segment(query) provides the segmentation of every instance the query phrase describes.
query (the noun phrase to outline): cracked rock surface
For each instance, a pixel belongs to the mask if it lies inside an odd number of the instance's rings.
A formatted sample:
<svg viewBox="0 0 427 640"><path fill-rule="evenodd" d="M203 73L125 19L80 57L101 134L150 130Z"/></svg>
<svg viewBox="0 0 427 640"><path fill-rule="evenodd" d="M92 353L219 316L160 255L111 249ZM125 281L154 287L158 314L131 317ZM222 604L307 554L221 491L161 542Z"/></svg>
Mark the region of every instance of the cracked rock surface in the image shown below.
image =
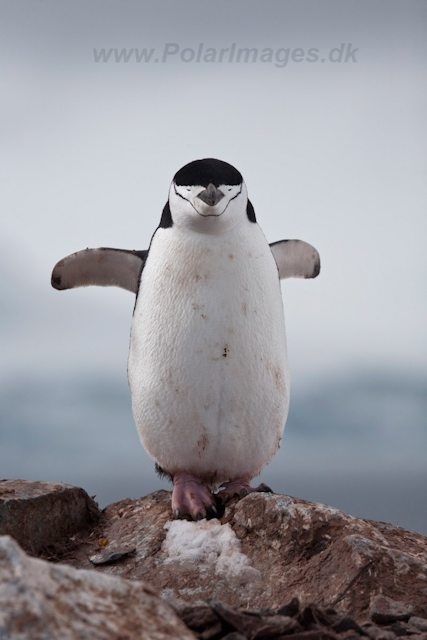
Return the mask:
<svg viewBox="0 0 427 640"><path fill-rule="evenodd" d="M28 557L8 535L0 539L0 639L77 638L128 640L135 638L199 638L203 640L255 640L269 638L296 640L395 640L400 637L414 636L413 640L427 640L427 537L396 526L355 518L329 506L282 495L253 493L240 500L232 499L218 519L195 521L173 520L170 493L162 490L136 500L126 499L108 506L101 512L82 489L61 484L0 481L0 525L37 559Z"/></svg>
<svg viewBox="0 0 427 640"><path fill-rule="evenodd" d="M0 480L0 535L12 535L27 552L37 554L47 545L54 544L93 525L100 518L100 512L97 505L87 494L84 490L78 487L62 483L48 482L36 482L24 480Z"/></svg>
<svg viewBox="0 0 427 640"><path fill-rule="evenodd" d="M194 639L194 635L178 617L173 609L158 596L150 586L138 581L128 581L94 572L81 571L65 565L54 564L27 556L10 536L0 536L0 638L9 640L143 640Z"/></svg>
<svg viewBox="0 0 427 640"><path fill-rule="evenodd" d="M108 506L89 535L79 537L65 545L46 549L43 557L102 573L149 582L165 599L178 599L192 605L213 598L236 607L277 609L296 596L302 604L311 603L351 616L358 622L368 619L383 624L390 620L406 623L410 617L427 619L427 537L399 527L353 517L329 506L276 494L252 494L239 501L235 500L228 505L221 519L197 522L173 521L169 492L159 491L137 500L126 499ZM107 546L101 549L96 542L101 537L109 539Z"/></svg>

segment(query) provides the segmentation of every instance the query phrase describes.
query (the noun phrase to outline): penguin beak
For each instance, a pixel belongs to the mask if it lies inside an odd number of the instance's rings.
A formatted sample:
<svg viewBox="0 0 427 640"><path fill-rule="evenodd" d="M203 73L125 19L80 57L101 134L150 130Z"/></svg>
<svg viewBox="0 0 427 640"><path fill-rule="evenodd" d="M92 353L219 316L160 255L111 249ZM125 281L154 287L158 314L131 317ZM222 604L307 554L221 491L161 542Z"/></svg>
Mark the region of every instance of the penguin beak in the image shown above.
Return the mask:
<svg viewBox="0 0 427 640"><path fill-rule="evenodd" d="M206 189L200 193L196 196L209 206L215 206L225 195L211 183L210 183Z"/></svg>

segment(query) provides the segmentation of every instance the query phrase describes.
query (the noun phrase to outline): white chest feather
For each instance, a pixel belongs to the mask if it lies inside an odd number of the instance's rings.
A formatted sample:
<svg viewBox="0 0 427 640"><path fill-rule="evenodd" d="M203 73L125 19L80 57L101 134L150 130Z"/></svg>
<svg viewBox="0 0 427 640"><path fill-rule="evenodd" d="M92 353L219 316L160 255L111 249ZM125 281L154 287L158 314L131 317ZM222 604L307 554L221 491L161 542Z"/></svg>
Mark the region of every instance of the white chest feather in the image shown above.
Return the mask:
<svg viewBox="0 0 427 640"><path fill-rule="evenodd" d="M132 325L129 361L129 377L134 415L140 437L149 454L170 474L184 469L213 484L241 476L255 477L271 458L279 446L288 412L289 382L283 310L277 267L269 246L257 224L245 221L223 235L209 235L176 228L159 229L154 236L142 276Z"/></svg>

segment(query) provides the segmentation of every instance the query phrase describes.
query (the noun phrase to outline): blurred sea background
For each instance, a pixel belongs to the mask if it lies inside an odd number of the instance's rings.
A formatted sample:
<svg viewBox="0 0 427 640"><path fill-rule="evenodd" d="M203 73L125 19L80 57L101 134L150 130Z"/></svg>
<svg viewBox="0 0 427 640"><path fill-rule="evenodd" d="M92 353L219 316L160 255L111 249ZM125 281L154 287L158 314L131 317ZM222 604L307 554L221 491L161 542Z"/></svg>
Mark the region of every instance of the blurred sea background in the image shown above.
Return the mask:
<svg viewBox="0 0 427 640"><path fill-rule="evenodd" d="M425 421L427 402L424 383L418 379L400 378L379 373L367 376L361 373L327 380L319 387L294 396L281 448L260 478L277 492L332 505L353 515L389 522L427 534L425 453L427 444ZM4 386L0 396L0 417L2 428L1 467L3 476L64 482L84 487L103 506L126 497L136 498L161 488L170 489L170 485L155 475L152 461L141 447L132 416L129 391L124 377L108 377L98 373L91 376L64 377L57 379L23 379L18 383ZM402 437L402 424L407 426L408 438Z"/></svg>
<svg viewBox="0 0 427 640"><path fill-rule="evenodd" d="M200 157L218 157L235 165L243 174L260 224L269 242L298 237L313 244L320 252L323 270L316 280L282 282L292 380L290 412L281 448L260 478L276 491L332 505L353 515L389 522L427 534L427 309L425 289L427 134L426 128L427 6L424 2L347 2L220 0L214 5L197 0L63 2L63 1L1 3L2 139L0 181L0 477L61 481L81 486L103 506L125 497L135 498L168 485L154 474L154 465L140 445L132 416L126 368L134 296L122 290L93 288L59 292L50 288L50 272L58 259L85 247L147 248L160 216L173 175L183 164ZM274 51L317 48L325 60L281 63L184 61L179 52L197 50L201 42L206 49L236 46ZM95 62L94 49L131 49L154 48L160 62L117 61ZM358 51L347 61L331 62L329 52L343 43ZM167 43L178 45L178 53L161 62Z"/></svg>

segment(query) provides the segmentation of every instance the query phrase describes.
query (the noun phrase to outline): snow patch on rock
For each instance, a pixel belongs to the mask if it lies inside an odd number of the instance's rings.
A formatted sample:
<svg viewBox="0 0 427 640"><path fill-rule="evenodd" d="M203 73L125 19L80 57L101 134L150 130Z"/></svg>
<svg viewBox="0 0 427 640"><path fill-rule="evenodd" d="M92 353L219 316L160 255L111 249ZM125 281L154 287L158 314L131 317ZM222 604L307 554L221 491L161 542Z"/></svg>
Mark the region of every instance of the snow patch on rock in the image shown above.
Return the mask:
<svg viewBox="0 0 427 640"><path fill-rule="evenodd" d="M216 520L192 522L184 520L178 520L165 523L167 533L162 548L167 557L163 563L168 564L173 564L177 570L197 570L202 573L211 572L230 581L236 583L258 582L262 577L261 572L251 566L251 561L241 550L241 543L228 523L223 525Z"/></svg>

